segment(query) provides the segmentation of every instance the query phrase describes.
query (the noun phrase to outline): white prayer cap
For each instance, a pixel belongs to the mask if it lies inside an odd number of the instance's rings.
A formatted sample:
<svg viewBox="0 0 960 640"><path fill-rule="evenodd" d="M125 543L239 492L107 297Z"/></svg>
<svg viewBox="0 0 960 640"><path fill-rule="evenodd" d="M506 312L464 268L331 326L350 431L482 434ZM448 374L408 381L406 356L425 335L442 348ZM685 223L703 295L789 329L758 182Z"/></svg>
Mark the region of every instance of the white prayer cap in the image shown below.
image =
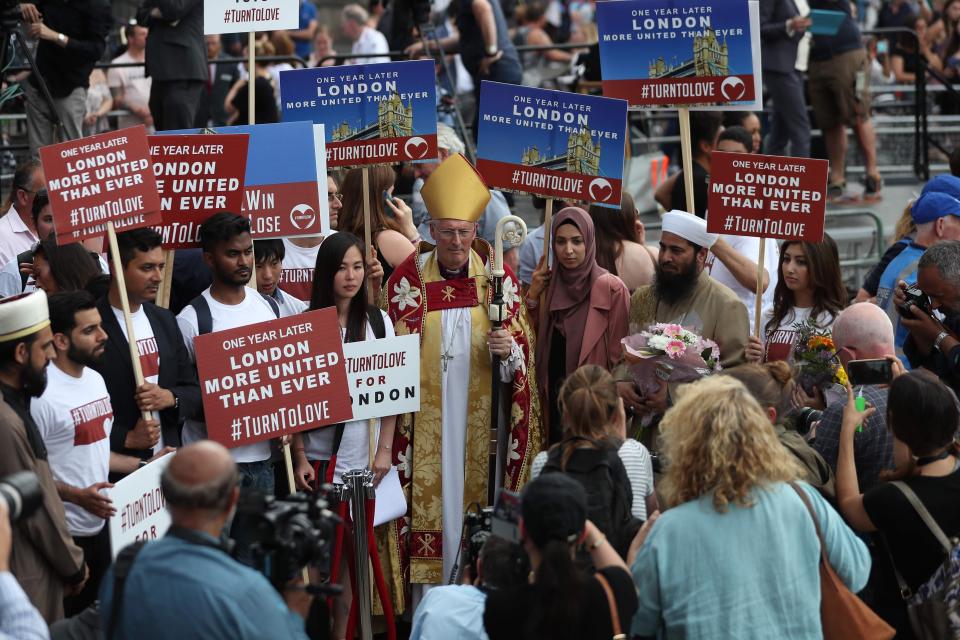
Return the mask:
<svg viewBox="0 0 960 640"><path fill-rule="evenodd" d="M19 339L37 332L50 324L46 294L41 289L34 292L8 297L0 300L0 342L6 342Z"/></svg>
<svg viewBox="0 0 960 640"><path fill-rule="evenodd" d="M711 248L718 238L717 234L707 233L707 224L705 220L684 211L673 210L664 214L662 220L662 231L674 234L702 247Z"/></svg>

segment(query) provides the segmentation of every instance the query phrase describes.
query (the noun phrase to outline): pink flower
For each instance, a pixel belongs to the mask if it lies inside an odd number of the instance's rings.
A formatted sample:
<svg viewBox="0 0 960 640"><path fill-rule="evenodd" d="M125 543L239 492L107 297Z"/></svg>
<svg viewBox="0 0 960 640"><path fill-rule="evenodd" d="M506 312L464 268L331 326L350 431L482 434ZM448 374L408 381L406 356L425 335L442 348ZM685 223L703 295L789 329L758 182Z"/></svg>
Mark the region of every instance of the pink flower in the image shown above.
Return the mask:
<svg viewBox="0 0 960 640"><path fill-rule="evenodd" d="M683 329L681 325L677 324L663 324L663 335L674 338L682 335Z"/></svg>
<svg viewBox="0 0 960 640"><path fill-rule="evenodd" d="M686 345L682 340L674 339L667 344L664 350L665 352L670 358L677 359L681 358L685 353L686 349Z"/></svg>

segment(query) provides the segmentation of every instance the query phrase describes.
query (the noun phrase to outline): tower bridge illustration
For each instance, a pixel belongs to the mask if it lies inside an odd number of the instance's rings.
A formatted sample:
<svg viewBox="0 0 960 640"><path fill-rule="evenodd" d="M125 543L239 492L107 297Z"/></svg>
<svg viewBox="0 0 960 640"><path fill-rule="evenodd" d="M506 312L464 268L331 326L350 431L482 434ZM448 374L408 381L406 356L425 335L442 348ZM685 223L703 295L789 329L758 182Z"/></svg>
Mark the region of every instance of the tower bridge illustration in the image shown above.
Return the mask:
<svg viewBox="0 0 960 640"><path fill-rule="evenodd" d="M541 153L539 147L535 145L525 148L522 153L520 161L522 165L559 171L565 171L587 175L599 175L601 146L600 141L594 142L588 128L584 127L571 132L568 138L566 153L553 156L547 156Z"/></svg>
<svg viewBox="0 0 960 640"><path fill-rule="evenodd" d="M662 56L652 61L648 67L648 77L652 79L665 78L708 77L729 76L729 58L726 37L721 43L712 29L707 29L693 39L693 58L678 63L676 57L668 64Z"/></svg>
<svg viewBox="0 0 960 640"><path fill-rule="evenodd" d="M358 121L358 126L354 127L347 121L342 122L334 128L331 134L331 141L338 142L353 140L364 140L380 138L389 138L408 137L413 135L413 113L412 100L405 105L395 91L393 94L377 103L378 114L377 121L367 126Z"/></svg>

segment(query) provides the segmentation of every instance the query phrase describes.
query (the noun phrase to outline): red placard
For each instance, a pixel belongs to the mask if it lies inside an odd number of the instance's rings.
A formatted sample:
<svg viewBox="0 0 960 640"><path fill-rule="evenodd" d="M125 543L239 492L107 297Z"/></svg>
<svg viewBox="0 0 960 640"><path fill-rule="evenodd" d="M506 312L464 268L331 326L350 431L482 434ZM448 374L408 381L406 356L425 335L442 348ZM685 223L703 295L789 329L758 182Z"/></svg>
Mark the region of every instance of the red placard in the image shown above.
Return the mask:
<svg viewBox="0 0 960 640"><path fill-rule="evenodd" d="M828 161L824 160L735 153L713 152L711 160L707 220L708 231L712 233L820 242L823 238L825 210L825 194L828 175Z"/></svg>
<svg viewBox="0 0 960 640"><path fill-rule="evenodd" d="M160 202L150 160L145 130L143 125L44 147L39 150L51 204L58 244L66 244L104 235L107 222L113 222L117 231L160 224Z"/></svg>
<svg viewBox="0 0 960 640"><path fill-rule="evenodd" d="M214 213L225 211L240 213L244 204L244 184L249 134L219 134L215 135L154 135L148 137L150 153L160 198L163 226L157 230L162 234L164 249L192 248L199 246L199 226Z"/></svg>
<svg viewBox="0 0 960 640"><path fill-rule="evenodd" d="M199 336L194 341L208 437L228 447L235 447L350 420L352 411L336 310L332 307L298 315Z"/></svg>

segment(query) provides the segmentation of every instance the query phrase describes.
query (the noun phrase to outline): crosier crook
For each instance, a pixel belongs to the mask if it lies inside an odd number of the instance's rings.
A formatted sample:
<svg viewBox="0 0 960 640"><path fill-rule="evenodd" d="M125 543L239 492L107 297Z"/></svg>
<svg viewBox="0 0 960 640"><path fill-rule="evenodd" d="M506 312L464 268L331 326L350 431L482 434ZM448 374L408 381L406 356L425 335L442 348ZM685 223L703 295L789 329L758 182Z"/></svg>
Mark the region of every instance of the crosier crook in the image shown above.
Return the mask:
<svg viewBox="0 0 960 640"><path fill-rule="evenodd" d="M503 283L505 272L503 265L504 242L510 248L521 245L528 233L524 221L517 216L509 215L498 221L495 233L495 248L491 270L493 293L489 309L492 331L502 329L504 316ZM488 477L488 505L492 506L495 502L498 473L498 460L506 465L507 429L500 426L500 393L502 384L500 378L499 356L492 354L491 438L497 447L491 447Z"/></svg>

